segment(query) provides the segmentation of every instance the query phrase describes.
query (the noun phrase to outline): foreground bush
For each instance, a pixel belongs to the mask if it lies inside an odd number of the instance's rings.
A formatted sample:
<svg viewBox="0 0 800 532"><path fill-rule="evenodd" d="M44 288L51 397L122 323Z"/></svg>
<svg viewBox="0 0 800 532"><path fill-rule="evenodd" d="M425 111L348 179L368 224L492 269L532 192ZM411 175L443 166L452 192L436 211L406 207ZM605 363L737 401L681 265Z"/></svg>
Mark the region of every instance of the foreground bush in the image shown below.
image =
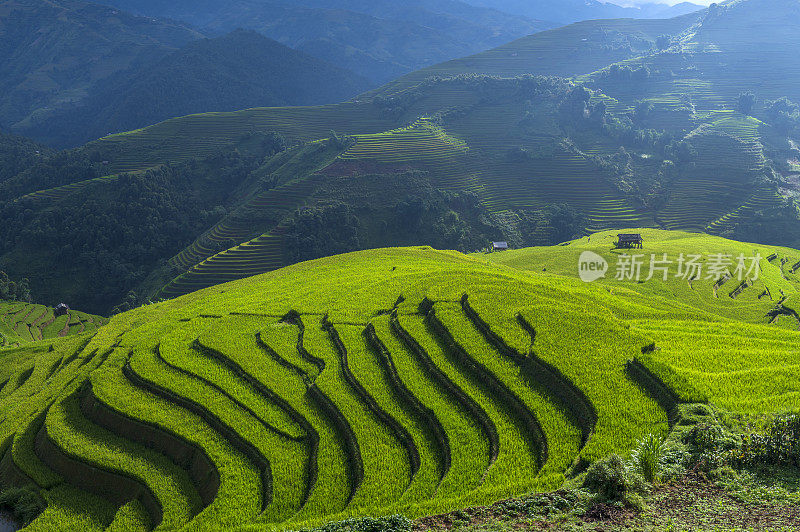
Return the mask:
<svg viewBox="0 0 800 532"><path fill-rule="evenodd" d="M600 501L605 502L618 503L637 508L641 506L641 495L647 492L646 483L640 474L629 470L620 455L612 454L606 458L595 462L588 470L582 486L597 494Z"/></svg>
<svg viewBox="0 0 800 532"><path fill-rule="evenodd" d="M25 488L11 488L0 492L0 509L9 511L14 517L18 521L24 526L30 524L44 509L46 505L44 501L33 487L27 487Z"/></svg>
<svg viewBox="0 0 800 532"><path fill-rule="evenodd" d="M649 434L638 443L632 454L632 464L635 470L648 482L652 483L658 481L661 465L661 461L663 453L663 441L657 436L653 434Z"/></svg>
<svg viewBox="0 0 800 532"><path fill-rule="evenodd" d="M330 523L321 527L307 530L304 532L410 532L412 528L412 522L406 517L397 515L380 518L368 518L348 519L344 521L334 523Z"/></svg>
<svg viewBox="0 0 800 532"><path fill-rule="evenodd" d="M793 415L776 419L771 425L766 433L762 434L753 433L745 436L739 457L737 461L744 465L800 466L800 416Z"/></svg>

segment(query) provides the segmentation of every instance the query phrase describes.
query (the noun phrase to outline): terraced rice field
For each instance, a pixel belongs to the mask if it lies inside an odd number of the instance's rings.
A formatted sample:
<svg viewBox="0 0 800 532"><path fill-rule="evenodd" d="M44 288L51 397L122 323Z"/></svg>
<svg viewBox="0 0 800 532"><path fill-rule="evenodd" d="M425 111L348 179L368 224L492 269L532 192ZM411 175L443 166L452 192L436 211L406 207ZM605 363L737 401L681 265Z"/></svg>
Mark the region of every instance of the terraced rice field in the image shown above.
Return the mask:
<svg viewBox="0 0 800 532"><path fill-rule="evenodd" d="M464 141L453 136L427 118L422 118L407 127L378 134L355 136L356 143L339 157L346 169L349 163L354 163L370 165L380 165L397 170L406 169L417 169L430 172L431 179L435 186L446 189L458 189L469 188L469 162L467 158L468 148ZM328 171L337 171L335 166Z"/></svg>
<svg viewBox="0 0 800 532"><path fill-rule="evenodd" d="M117 175L109 175L107 176L90 179L31 193L22 196L17 200L32 200L43 203L54 203L75 192L79 191L96 183L108 180L113 180L117 178Z"/></svg>
<svg viewBox="0 0 800 532"><path fill-rule="evenodd" d="M122 530L295 529L349 516L403 513L414 517L555 487L610 451L625 453L646 433L665 434L677 401L711 401L740 412L778 411L800 407L796 370L789 362L800 331L770 323L766 316L778 303L762 292L796 294L800 279L784 278L784 264L800 262L800 251L743 244L707 236L644 229L646 251L711 253L719 250L775 253L762 261L762 278L744 291L714 280L627 283L610 279L587 285L574 278L578 254L588 249L607 252L612 233L599 233L563 246L472 256L423 248L373 250L317 260L219 286L122 314L95 332L0 351L0 484L38 485L50 504L30 530Z"/></svg>
<svg viewBox="0 0 800 532"><path fill-rule="evenodd" d="M757 191L751 195L743 205L715 220L704 229L704 232L713 235L719 235L731 229L738 222L745 221L752 216L754 212L774 206L779 204L783 198L773 190L769 189L765 189Z"/></svg>
<svg viewBox="0 0 800 532"><path fill-rule="evenodd" d="M774 192L767 190L753 191L752 174L762 169L765 163L763 148L759 140L757 121L733 118L725 118L708 123L686 137L699 153L694 168L676 180L671 187L671 194L664 208L658 213L657 218L665 228L702 230L716 223L724 223L727 217L737 212L741 216L747 214L747 207L764 205L774 198Z"/></svg>
<svg viewBox="0 0 800 532"><path fill-rule="evenodd" d="M20 302L10 302L0 301L0 347L6 346L17 346L35 341L44 340L95 331L99 327L106 323L107 319L71 310L67 315L56 317L52 308L41 305L31 304Z"/></svg>
<svg viewBox="0 0 800 532"><path fill-rule="evenodd" d="M489 51L425 68L402 77L370 93L385 96L401 94L431 77L449 77L472 73L506 77L534 74L571 77L596 71L608 65L640 54L645 49L639 50L613 45L612 41L618 37L630 42L647 39L654 40L658 35L679 33L695 22L690 16L667 20L633 20L629 19L586 21L547 31L543 31Z"/></svg>
<svg viewBox="0 0 800 532"><path fill-rule="evenodd" d="M278 269L285 265L284 253L282 243L283 227L277 227L273 231L214 255L193 266L189 270L172 281L161 290L159 297L166 298L176 297L185 294L207 287L267 272Z"/></svg>
<svg viewBox="0 0 800 532"><path fill-rule="evenodd" d="M329 137L332 130L339 130L346 123L346 134L370 133L384 131L393 127L393 121L382 117L374 106L347 103L316 107L260 108L228 113L207 113L172 119L143 129L109 136L89 144L90 148L100 150L110 162L110 172L118 173L151 168L168 162L173 163L210 155L221 147L232 143L254 130L277 131L286 136L291 142L310 141Z"/></svg>
<svg viewBox="0 0 800 532"><path fill-rule="evenodd" d="M313 175L254 195L243 203L242 208L246 213L242 220L226 219L217 224L171 260L174 265L188 270L215 254L214 249L218 249L226 243L235 242L245 242L252 233L254 224L253 220L269 217L281 219L293 210L302 205L312 193L319 181L320 176Z"/></svg>
<svg viewBox="0 0 800 532"><path fill-rule="evenodd" d="M518 162L470 157L467 143L449 134L443 129L424 119L406 128L381 134L357 137L357 143L341 156L340 160L364 163L379 163L396 169L406 165L411 168L429 171L433 182L442 188L467 189L476 192L490 211L496 212L511 209L534 209L557 203L567 203L586 213L589 219L589 230L600 230L612 227L653 225L653 219L630 205L628 201L617 194L603 180L594 166L582 156L563 152L555 154L551 159ZM481 149L499 148L481 145ZM498 125L496 117L492 127Z"/></svg>

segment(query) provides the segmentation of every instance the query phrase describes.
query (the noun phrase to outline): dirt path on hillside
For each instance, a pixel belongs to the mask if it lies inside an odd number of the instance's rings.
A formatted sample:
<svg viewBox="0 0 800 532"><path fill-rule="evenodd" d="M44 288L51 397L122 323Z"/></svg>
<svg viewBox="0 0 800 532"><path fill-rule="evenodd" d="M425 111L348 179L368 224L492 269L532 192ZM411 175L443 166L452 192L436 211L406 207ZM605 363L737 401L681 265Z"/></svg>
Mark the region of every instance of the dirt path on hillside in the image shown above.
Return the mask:
<svg viewBox="0 0 800 532"><path fill-rule="evenodd" d="M756 504L742 502L701 476L687 475L674 482L658 487L648 499L648 508L641 513L606 505L595 505L583 517L542 517L509 510L531 505L525 499L500 502L492 506L472 508L417 520L414 528L415 532L442 530L481 530L484 524L486 530L495 530L494 523L501 526L496 530L550 530L610 532L637 531L683 530L769 531L800 530L800 506L788 504ZM542 498L544 505L559 494L533 495L528 501Z"/></svg>

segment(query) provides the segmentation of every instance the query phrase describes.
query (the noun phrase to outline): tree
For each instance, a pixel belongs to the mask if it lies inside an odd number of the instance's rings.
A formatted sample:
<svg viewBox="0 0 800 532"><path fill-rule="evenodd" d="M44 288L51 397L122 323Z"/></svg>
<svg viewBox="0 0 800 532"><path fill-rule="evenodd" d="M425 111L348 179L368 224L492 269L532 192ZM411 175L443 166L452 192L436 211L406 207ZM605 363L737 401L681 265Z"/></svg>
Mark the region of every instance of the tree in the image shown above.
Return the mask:
<svg viewBox="0 0 800 532"><path fill-rule="evenodd" d="M29 280L24 278L18 282L12 281L5 272L0 271L0 300L31 302L31 293L29 284Z"/></svg>
<svg viewBox="0 0 800 532"><path fill-rule="evenodd" d="M653 103L648 101L639 101L636 105L634 113L634 117L637 122L641 122L647 118L651 114L654 109Z"/></svg>
<svg viewBox="0 0 800 532"><path fill-rule="evenodd" d="M752 92L748 91L749 92L744 92L739 95L737 105L739 112L746 115L750 115L757 101L756 95Z"/></svg>
<svg viewBox="0 0 800 532"><path fill-rule="evenodd" d="M670 47L672 40L671 36L667 35L659 35L656 40L656 45L659 50L664 50Z"/></svg>
<svg viewBox="0 0 800 532"><path fill-rule="evenodd" d="M766 102L766 113L773 126L782 134L789 134L800 122L800 106L785 97L772 101Z"/></svg>
<svg viewBox="0 0 800 532"><path fill-rule="evenodd" d="M575 122L579 122L589 117L589 113L588 105L591 99L592 95L591 91L581 85L573 89L562 102L559 109L570 119Z"/></svg>
<svg viewBox="0 0 800 532"><path fill-rule="evenodd" d="M582 233L586 223L585 217L573 207L565 204L553 204L548 206L544 210L544 215L553 230L553 237L556 242L564 242L579 237Z"/></svg>

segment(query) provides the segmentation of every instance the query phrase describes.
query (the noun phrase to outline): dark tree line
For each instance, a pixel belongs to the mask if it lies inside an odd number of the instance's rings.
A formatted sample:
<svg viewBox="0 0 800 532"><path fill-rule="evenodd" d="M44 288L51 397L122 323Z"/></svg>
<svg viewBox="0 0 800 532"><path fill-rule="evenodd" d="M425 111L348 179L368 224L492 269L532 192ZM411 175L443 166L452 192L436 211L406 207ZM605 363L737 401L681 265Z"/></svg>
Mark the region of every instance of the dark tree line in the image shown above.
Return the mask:
<svg viewBox="0 0 800 532"><path fill-rule="evenodd" d="M317 191L318 204L298 210L291 219L285 238L287 257L292 263L352 251L390 246L429 245L435 248L473 252L486 248L490 241L507 240L515 247L559 243L581 235L587 220L573 208L566 205L552 205L536 210L523 210L496 215L489 212L474 193L445 191L433 187L424 172L363 176L330 183Z"/></svg>
<svg viewBox="0 0 800 532"><path fill-rule="evenodd" d="M28 278L24 278L16 282L10 279L8 275L4 271L0 271L0 301L18 301L31 302L31 292Z"/></svg>
<svg viewBox="0 0 800 532"><path fill-rule="evenodd" d="M28 139L12 135L7 135L0 132L0 186L7 180L15 176L33 165L38 161L51 155L53 151L48 148L40 145Z"/></svg>
<svg viewBox="0 0 800 532"><path fill-rule="evenodd" d="M0 205L0 256L12 251L39 257L34 268L26 272L43 291L36 296L49 301L71 290L52 286L51 279L56 278L75 282L87 288L70 299L71 306L91 312L106 314L157 267L190 243L225 213L229 194L260 164L261 159L230 152L218 154L202 161L193 161L173 166L166 166L140 174L125 174L116 179L98 182L63 199L47 209L42 209L31 199Z"/></svg>

